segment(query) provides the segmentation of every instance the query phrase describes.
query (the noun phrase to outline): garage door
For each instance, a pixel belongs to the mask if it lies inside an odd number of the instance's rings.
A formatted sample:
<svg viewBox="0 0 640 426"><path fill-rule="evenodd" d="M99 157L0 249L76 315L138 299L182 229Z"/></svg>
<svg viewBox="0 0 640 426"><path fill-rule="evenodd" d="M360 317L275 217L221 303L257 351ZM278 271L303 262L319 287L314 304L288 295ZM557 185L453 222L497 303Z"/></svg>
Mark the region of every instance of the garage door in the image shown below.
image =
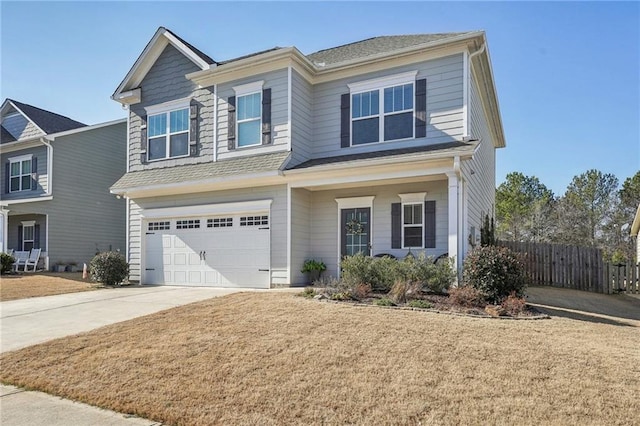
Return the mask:
<svg viewBox="0 0 640 426"><path fill-rule="evenodd" d="M143 282L147 284L230 287L270 288L270 237L269 214L263 213L234 215L169 218L146 220L144 224L146 230L145 243L144 275Z"/></svg>

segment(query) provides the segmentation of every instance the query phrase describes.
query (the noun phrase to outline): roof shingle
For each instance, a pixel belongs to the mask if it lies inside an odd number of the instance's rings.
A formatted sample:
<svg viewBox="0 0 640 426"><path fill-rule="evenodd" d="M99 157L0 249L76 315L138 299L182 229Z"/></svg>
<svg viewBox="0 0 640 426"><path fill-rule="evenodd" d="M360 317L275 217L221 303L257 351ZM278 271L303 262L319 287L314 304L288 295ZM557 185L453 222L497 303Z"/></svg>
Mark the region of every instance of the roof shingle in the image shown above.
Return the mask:
<svg viewBox="0 0 640 426"><path fill-rule="evenodd" d="M7 99L12 103L34 123L47 134L52 134L87 126L85 124L61 115L10 99Z"/></svg>
<svg viewBox="0 0 640 426"><path fill-rule="evenodd" d="M469 32L455 32L453 33L423 34L409 35L379 36L331 48L326 49L307 55L308 59L317 64L323 64L328 65L350 60L362 58L382 53L389 52L418 45L433 42L466 34Z"/></svg>

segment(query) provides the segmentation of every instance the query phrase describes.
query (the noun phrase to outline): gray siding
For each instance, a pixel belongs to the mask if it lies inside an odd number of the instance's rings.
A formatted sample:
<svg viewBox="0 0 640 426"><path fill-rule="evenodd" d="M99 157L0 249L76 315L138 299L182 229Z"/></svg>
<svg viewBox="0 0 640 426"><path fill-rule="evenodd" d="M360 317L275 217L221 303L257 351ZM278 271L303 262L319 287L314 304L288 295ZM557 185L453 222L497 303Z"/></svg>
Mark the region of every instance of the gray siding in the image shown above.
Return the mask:
<svg viewBox="0 0 640 426"><path fill-rule="evenodd" d="M316 158L382 150L461 140L463 131L463 58L462 53L442 58L344 79L320 84L314 86L313 109L313 143L312 156ZM395 142L391 141L340 149L340 96L349 92L348 84L415 70L418 70L417 79L427 78L427 134L426 138Z"/></svg>
<svg viewBox="0 0 640 426"><path fill-rule="evenodd" d="M289 136L288 113L288 73L287 68L263 74L258 74L252 77L218 85L218 139L218 159L225 159L245 155L252 155L284 150L288 149ZM228 98L236 95L232 87L264 80L263 88L271 88L272 110L271 122L272 134L272 144L268 146L259 145L228 151Z"/></svg>
<svg viewBox="0 0 640 426"><path fill-rule="evenodd" d="M11 221L14 214L37 214L48 215L49 231L49 241L48 252L50 265L60 262L88 263L98 250L102 251L110 249L124 251L126 236L124 200L119 200L109 192L109 188L125 171L126 145L126 122L56 138L53 142L53 173L52 200L37 202L11 204Z"/></svg>
<svg viewBox="0 0 640 426"><path fill-rule="evenodd" d="M46 234L47 236L46 223L46 216L38 214L21 214L19 215L13 215L9 216L8 225L8 231L7 240L8 248L17 251L22 251L22 247L18 246L20 237L19 234L19 228L24 221L35 221L36 224L40 226L40 233L39 238L40 242L39 246L42 250L42 252L46 252L47 243Z"/></svg>
<svg viewBox="0 0 640 426"><path fill-rule="evenodd" d="M292 70L292 115L291 119L292 133L292 156L291 165L299 164L311 158L312 158L313 120L312 104L313 88L297 71Z"/></svg>
<svg viewBox="0 0 640 426"><path fill-rule="evenodd" d="M307 275L301 272L302 267L305 260L312 258L311 245L311 220L312 212L311 208L312 194L308 190L295 188L291 192L291 280L292 284L307 284Z"/></svg>
<svg viewBox="0 0 640 426"><path fill-rule="evenodd" d="M186 74L200 69L171 45L168 45L148 73L140 85L142 93L142 102L131 106L129 117L130 121L130 147L129 156L130 170L135 171L150 168L157 168L170 167L183 164L189 164L212 161L213 157L213 111L214 101L212 88L201 88L185 78ZM156 161L144 164L141 163L141 117L146 115L145 107L188 97L195 99L199 103L198 152L197 156Z"/></svg>
<svg viewBox="0 0 640 426"><path fill-rule="evenodd" d="M448 236L448 205L447 184L445 180L441 181L347 189L330 191L318 191L312 193L311 238L311 254L313 258L323 260L327 265L326 275L335 277L338 273L339 250L338 241L339 223L337 198L367 196L376 196L373 201L372 254L387 253L392 254L397 257L403 257L408 253L408 249L391 249L391 204L401 202L398 193L427 192L426 200L436 200L436 248L424 250L428 256L437 256L447 252ZM415 255L417 250L411 250Z"/></svg>
<svg viewBox="0 0 640 426"><path fill-rule="evenodd" d="M140 213L142 209L182 206L188 206L272 199L271 212L271 280L273 285L288 284L287 279L287 189L285 185L277 186L251 188L223 191L160 197L141 198L131 202L130 219L129 261L131 265L130 279L136 281L141 280L141 255L143 248Z"/></svg>
<svg viewBox="0 0 640 426"><path fill-rule="evenodd" d="M471 227L474 226L478 234L485 214L493 215L495 200L495 154L494 141L489 131L487 117L480 99L475 78L470 78L469 97L469 130L470 136L481 139L480 146L472 159L462 163L462 172L467 186L467 225L462 237L467 238Z"/></svg>
<svg viewBox="0 0 640 426"><path fill-rule="evenodd" d="M38 137L44 135L32 122L26 119L23 115L18 113L18 114L2 118L2 126L17 140L28 139Z"/></svg>
<svg viewBox="0 0 640 426"><path fill-rule="evenodd" d="M38 197L46 194L48 190L47 152L47 147L43 145L36 147L5 153L0 156L0 160L2 165L2 171L0 179L0 189L2 193L2 199L7 200L13 200ZM11 158L30 154L34 157L32 158L37 158L37 188L31 190L7 193L6 168Z"/></svg>

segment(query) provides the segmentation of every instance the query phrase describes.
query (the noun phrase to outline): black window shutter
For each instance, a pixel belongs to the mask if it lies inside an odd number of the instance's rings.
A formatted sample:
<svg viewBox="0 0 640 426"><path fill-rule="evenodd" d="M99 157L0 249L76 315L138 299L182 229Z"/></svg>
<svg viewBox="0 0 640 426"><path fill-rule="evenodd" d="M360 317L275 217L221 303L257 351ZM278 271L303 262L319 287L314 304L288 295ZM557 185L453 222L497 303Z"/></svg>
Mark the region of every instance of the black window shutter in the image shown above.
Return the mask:
<svg viewBox="0 0 640 426"><path fill-rule="evenodd" d="M401 203L392 203L391 208L391 227L392 231L391 240L391 248L398 249L402 247L402 237L401 214Z"/></svg>
<svg viewBox="0 0 640 426"><path fill-rule="evenodd" d="M436 201L425 201L425 248L436 248Z"/></svg>
<svg viewBox="0 0 640 426"><path fill-rule="evenodd" d="M426 111L427 107L426 100L426 79L421 79L416 81L415 98L415 113L416 117L415 122L415 137L418 138L426 137Z"/></svg>
<svg viewBox="0 0 640 426"><path fill-rule="evenodd" d="M38 188L37 173L37 157L33 157L32 160L32 168L31 181L32 179L31 186L31 190L37 190Z"/></svg>
<svg viewBox="0 0 640 426"><path fill-rule="evenodd" d="M346 256L346 248L347 232L346 227L348 210L342 208L340 216L341 217L340 224L340 244L341 248L340 248L342 256Z"/></svg>
<svg viewBox="0 0 640 426"><path fill-rule="evenodd" d="M24 226L20 225L18 227L18 247L17 251L22 251L23 249L23 227Z"/></svg>
<svg viewBox="0 0 640 426"><path fill-rule="evenodd" d="M147 131L147 116L145 115L140 116L141 122L141 130L140 134L141 142L141 163L146 163L147 159L147 148L148 144Z"/></svg>
<svg viewBox="0 0 640 426"><path fill-rule="evenodd" d="M10 191L10 167L11 165L9 161L7 161L5 171L5 193L9 193Z"/></svg>
<svg viewBox="0 0 640 426"><path fill-rule="evenodd" d="M228 120L227 124L228 144L228 150L235 150L235 141L236 137L235 133L236 121L236 96L232 96L228 98Z"/></svg>
<svg viewBox="0 0 640 426"><path fill-rule="evenodd" d="M271 144L271 88L263 89L262 96L262 145L266 145Z"/></svg>
<svg viewBox="0 0 640 426"><path fill-rule="evenodd" d="M350 146L350 129L351 125L350 118L350 94L349 93L341 95L341 148L345 148Z"/></svg>
<svg viewBox="0 0 640 426"><path fill-rule="evenodd" d="M198 112L199 110L197 102L193 99L190 104L190 122L189 145L189 156L197 156L198 133Z"/></svg>
<svg viewBox="0 0 640 426"><path fill-rule="evenodd" d="M39 224L35 224L34 227L34 243L33 248L41 248L40 245L40 226Z"/></svg>

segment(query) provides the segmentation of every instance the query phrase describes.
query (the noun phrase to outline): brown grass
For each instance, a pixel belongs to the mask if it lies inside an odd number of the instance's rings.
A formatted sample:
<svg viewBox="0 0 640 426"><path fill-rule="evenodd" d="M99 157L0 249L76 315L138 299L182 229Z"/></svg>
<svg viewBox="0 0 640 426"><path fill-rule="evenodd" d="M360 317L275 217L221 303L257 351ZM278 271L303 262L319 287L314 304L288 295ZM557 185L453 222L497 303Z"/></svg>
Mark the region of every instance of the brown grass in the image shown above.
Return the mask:
<svg viewBox="0 0 640 426"><path fill-rule="evenodd" d="M171 424L205 425L226 424L456 424L631 424L640 411L638 368L639 323L600 323L561 318L532 321L499 320L323 303L281 293L244 293L197 303L2 355L0 381L38 390Z"/></svg>
<svg viewBox="0 0 640 426"><path fill-rule="evenodd" d="M5 301L35 297L69 293L92 290L96 288L96 284L91 282L82 280L82 273L26 273L18 275L3 275L0 279L0 301Z"/></svg>

